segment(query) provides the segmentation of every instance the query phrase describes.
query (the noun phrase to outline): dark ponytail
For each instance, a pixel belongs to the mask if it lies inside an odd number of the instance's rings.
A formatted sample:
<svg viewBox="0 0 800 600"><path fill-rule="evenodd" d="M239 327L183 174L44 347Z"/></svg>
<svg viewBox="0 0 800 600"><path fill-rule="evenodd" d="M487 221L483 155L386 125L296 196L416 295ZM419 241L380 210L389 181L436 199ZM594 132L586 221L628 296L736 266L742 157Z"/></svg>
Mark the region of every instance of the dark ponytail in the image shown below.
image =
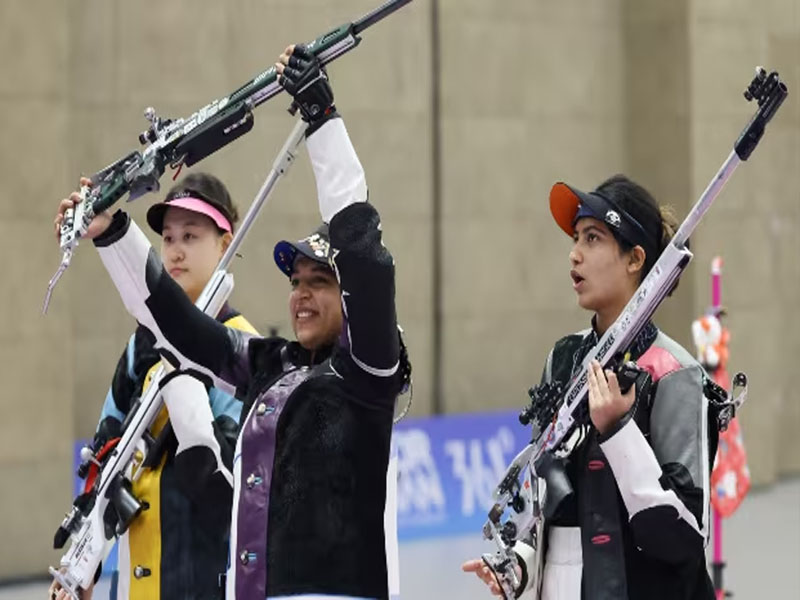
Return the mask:
<svg viewBox="0 0 800 600"><path fill-rule="evenodd" d="M597 187L597 191L601 193L636 220L642 227L650 239L652 247L657 248L657 253L646 252L645 261L641 274L641 280L648 274L659 257L677 231L678 223L670 207L659 205L655 198L644 188L624 175L618 174L609 178ZM632 245L612 231L623 252L632 250Z"/></svg>

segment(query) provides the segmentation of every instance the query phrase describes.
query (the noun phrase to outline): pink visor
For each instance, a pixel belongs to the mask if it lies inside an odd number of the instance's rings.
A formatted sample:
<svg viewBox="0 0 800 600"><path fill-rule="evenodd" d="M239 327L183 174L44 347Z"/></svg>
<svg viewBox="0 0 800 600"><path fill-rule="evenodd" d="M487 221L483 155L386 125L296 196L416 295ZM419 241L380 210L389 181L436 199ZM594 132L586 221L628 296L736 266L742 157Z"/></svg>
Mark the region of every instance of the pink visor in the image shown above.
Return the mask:
<svg viewBox="0 0 800 600"><path fill-rule="evenodd" d="M155 231L160 234L163 227L163 223L164 213L168 207L173 206L181 208L208 216L216 225L220 229L227 232L232 232L232 225L226 216L214 206L204 200L197 198L188 196L184 197L174 198L162 203L153 205L148 212L148 221Z"/></svg>

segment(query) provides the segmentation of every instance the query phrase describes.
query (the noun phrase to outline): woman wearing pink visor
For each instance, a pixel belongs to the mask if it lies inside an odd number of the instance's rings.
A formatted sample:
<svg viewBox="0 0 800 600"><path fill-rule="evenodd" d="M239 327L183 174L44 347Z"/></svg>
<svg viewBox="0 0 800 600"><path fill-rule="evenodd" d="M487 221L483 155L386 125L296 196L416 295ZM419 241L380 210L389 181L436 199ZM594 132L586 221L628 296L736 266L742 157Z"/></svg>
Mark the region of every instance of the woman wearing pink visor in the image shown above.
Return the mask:
<svg viewBox="0 0 800 600"><path fill-rule="evenodd" d="M646 324L629 349L630 358L651 375L653 385L637 399L635 386L622 395L615 374L594 362L589 373L589 405L591 422L576 439L568 457L560 458L543 474L548 486L543 575L536 578L537 562L531 545L519 541L515 547L522 566L520 593L537 587L543 600L712 599L715 595L706 569L704 550L709 534L709 473L716 446L716 432L708 428L708 401L704 395L704 372L693 356L651 323ZM588 194L564 183L555 183L550 192L550 210L559 227L574 240L569 256L569 273L579 306L592 313L590 327L556 341L543 369L542 383L556 381L566 385L607 328L616 320L673 235L675 222L643 187L618 174ZM468 561L463 568L479 575L495 594L501 594L493 575L478 561Z"/></svg>
<svg viewBox="0 0 800 600"><path fill-rule="evenodd" d="M232 493L232 457L239 429L241 402L219 389L193 385L177 376L160 381L166 406L150 431L157 438L169 419L172 432L161 454L134 483L133 493L148 506L120 539L118 569L114 576L110 598L121 600L142 600L186 598L215 599L222 597L219 574L225 573ZM152 206L147 213L148 225L161 236L161 257L167 271L192 301L196 301L231 240L238 213L225 186L214 175L193 172L168 191L164 201ZM120 434L121 425L136 399L145 391L160 360L152 334L140 324L120 358L109 389L92 446L95 450ZM227 326L255 334L246 319L226 304L216 318ZM65 597L55 583L51 587L51 598Z"/></svg>
<svg viewBox="0 0 800 600"><path fill-rule="evenodd" d="M150 227L162 237L161 255L167 270L194 302L202 291L233 236L233 224L239 216L224 185L217 179L205 174L191 174L180 184L171 189L163 202L151 206L147 213L147 221Z"/></svg>

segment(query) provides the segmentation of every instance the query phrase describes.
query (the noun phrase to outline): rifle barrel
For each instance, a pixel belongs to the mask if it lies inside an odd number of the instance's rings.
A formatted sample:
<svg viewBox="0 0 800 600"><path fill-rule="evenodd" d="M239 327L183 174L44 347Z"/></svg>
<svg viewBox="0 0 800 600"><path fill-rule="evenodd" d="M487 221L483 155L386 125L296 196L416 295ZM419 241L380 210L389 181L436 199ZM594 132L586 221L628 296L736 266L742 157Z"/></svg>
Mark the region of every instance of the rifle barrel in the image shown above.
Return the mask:
<svg viewBox="0 0 800 600"><path fill-rule="evenodd" d="M390 0L353 23L353 31L356 35L405 5L413 0Z"/></svg>

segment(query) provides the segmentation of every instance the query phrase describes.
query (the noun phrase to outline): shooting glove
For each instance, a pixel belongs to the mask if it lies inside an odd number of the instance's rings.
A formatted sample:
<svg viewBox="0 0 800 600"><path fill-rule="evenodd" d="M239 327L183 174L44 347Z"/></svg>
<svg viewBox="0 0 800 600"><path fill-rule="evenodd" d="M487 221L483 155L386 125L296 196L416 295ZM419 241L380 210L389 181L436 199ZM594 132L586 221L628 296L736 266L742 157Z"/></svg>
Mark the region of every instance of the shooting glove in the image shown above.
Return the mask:
<svg viewBox="0 0 800 600"><path fill-rule="evenodd" d="M278 79L280 84L294 99L289 111L293 113L299 108L303 119L310 125L307 135L317 129L326 121L337 116L332 89L325 71L319 60L301 44L297 44L282 75Z"/></svg>

